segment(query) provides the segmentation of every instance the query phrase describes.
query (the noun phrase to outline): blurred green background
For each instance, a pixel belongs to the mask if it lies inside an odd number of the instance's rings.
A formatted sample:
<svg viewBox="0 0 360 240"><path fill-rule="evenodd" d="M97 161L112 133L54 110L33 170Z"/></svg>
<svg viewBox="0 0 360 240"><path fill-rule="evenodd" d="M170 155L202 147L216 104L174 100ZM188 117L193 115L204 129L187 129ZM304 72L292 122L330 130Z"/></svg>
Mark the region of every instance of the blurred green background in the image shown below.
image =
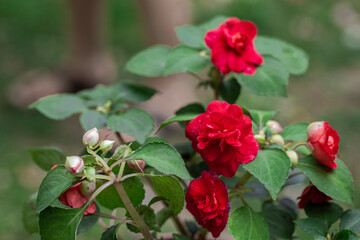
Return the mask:
<svg viewBox="0 0 360 240"><path fill-rule="evenodd" d="M212 1L192 1L192 19L196 24L220 14L251 20L257 24L259 34L279 38L292 43L304 49L310 57L310 67L307 74L291 78L289 86L289 98L273 97L260 97L244 92L238 102L253 108L279 110L277 117L283 125L301 121L328 120L340 135L340 154L354 175L357 194L355 201L356 207L360 207L359 162L360 148L358 148L360 133L360 2L356 0L351 1L273 0L220 0ZM8 89L18 76L33 69L47 70L56 69L64 57L66 37L67 10L63 1L47 0L22 1L18 0L1 0L0 5L0 149L1 154L0 161L0 240L27 239L39 239L38 235L29 236L22 225L21 218L22 205L37 189L45 173L32 163L26 149L31 147L50 146L58 146L70 154L77 154L80 148L81 128L76 117L60 122L49 120L34 111L20 109L11 105L8 100ZM128 1L108 0L106 12L107 42L118 67L119 79L129 76L123 69L124 64L129 57L146 46L136 1ZM82 239L99 239L98 233L94 235L83 235Z"/></svg>

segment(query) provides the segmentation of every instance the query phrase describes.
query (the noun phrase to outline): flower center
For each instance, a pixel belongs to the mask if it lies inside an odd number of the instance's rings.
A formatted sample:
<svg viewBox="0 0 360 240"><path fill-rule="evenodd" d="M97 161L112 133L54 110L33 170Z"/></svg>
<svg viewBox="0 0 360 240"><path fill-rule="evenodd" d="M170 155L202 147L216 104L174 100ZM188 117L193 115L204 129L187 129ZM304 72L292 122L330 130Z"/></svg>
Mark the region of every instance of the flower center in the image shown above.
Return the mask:
<svg viewBox="0 0 360 240"><path fill-rule="evenodd" d="M244 50L247 44L247 40L248 40L246 36L242 34L238 33L236 33L236 34L232 36L232 41L234 48L235 49L237 53L241 54Z"/></svg>

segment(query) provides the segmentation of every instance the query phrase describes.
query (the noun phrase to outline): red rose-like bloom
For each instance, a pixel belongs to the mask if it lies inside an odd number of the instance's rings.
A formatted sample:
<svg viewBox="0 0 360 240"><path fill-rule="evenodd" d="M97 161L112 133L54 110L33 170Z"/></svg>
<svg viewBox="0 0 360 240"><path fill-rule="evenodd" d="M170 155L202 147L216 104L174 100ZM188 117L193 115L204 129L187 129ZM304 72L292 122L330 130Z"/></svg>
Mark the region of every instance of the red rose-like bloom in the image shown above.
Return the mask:
<svg viewBox="0 0 360 240"><path fill-rule="evenodd" d="M307 130L308 139L308 143L310 144L313 149L313 154L317 161L326 166L332 168L336 168L337 164L335 162L335 156L339 149L339 144L338 146L340 140L338 135L336 131L330 126L328 122L315 122L310 124Z"/></svg>
<svg viewBox="0 0 360 240"><path fill-rule="evenodd" d="M64 205L69 206L72 208L78 208L84 205L85 203L89 198L89 197L83 195L81 192L80 186L81 182L79 182L67 190L58 198ZM92 202L85 212L84 215L91 214L95 212L96 211L96 207L94 202Z"/></svg>
<svg viewBox="0 0 360 240"><path fill-rule="evenodd" d="M302 195L296 199L300 199L300 201L298 204L299 208L303 209L307 203L317 204L321 203L326 202L333 199L330 197L329 197L320 191L311 183L306 187L302 193Z"/></svg>
<svg viewBox="0 0 360 240"><path fill-rule="evenodd" d="M226 186L214 173L203 171L201 177L196 179L191 182L188 189L186 193L185 199L187 204L186 206L189 211L194 215L200 225L205 228L209 230L215 238L218 237L226 225L229 216L228 214L230 209L228 195Z"/></svg>
<svg viewBox="0 0 360 240"><path fill-rule="evenodd" d="M249 21L242 21L234 17L228 19L216 29L207 32L204 39L207 45L211 50L212 63L225 75L231 71L239 73L249 74L250 75L255 73L257 66L263 64L263 57L255 50L253 41L257 33L256 25Z"/></svg>
<svg viewBox="0 0 360 240"><path fill-rule="evenodd" d="M236 172L240 163L247 163L255 159L259 149L259 145L254 138L252 130L252 122L250 118L243 114L242 108L237 105L225 102L221 102L216 100L209 104L205 113L199 115L188 124L186 130L186 136L191 140L194 150L200 153L203 159L208 165L211 170L226 177L232 177Z"/></svg>

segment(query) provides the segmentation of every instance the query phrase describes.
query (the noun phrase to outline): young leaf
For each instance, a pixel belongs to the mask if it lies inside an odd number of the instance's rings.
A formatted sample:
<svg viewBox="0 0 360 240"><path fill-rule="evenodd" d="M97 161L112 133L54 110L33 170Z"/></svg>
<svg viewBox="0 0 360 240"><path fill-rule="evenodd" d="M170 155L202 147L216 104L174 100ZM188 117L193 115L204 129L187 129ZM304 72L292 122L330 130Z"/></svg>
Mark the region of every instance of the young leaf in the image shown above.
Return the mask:
<svg viewBox="0 0 360 240"><path fill-rule="evenodd" d="M131 108L126 111L122 113L114 114L110 114L107 118L107 124L112 131L121 132L128 134L132 136L142 144L150 134L154 127L153 119L148 113L143 110L135 108Z"/></svg>
<svg viewBox="0 0 360 240"><path fill-rule="evenodd" d="M185 197L184 195L184 191L179 182L176 178L169 176L156 176L152 177L153 186L158 195L161 196L167 199L166 201L169 205L171 209L172 209L175 216L179 214L183 208L184 204Z"/></svg>
<svg viewBox="0 0 360 240"><path fill-rule="evenodd" d="M255 45L257 50L263 55L270 55L278 59L287 69L290 73L297 75L302 74L307 71L308 65L308 58L305 52L299 48L291 44L282 41L277 39L267 37L259 36L255 38Z"/></svg>
<svg viewBox="0 0 360 240"><path fill-rule="evenodd" d="M36 194L33 194L30 199L26 202L24 204L22 210L22 220L25 228L28 233L30 234L39 232L39 216L37 212L35 210L36 198Z"/></svg>
<svg viewBox="0 0 360 240"><path fill-rule="evenodd" d="M136 209L139 214L143 219L146 224L149 228L151 230L160 231L160 229L156 221L156 216L153 209L152 208L145 205L140 205L136 207ZM127 228L131 231L137 233L138 233L141 231L136 227L132 225L128 224L127 223ZM130 217L130 215L127 211L126 215L129 219Z"/></svg>
<svg viewBox="0 0 360 240"><path fill-rule="evenodd" d="M130 72L142 76L153 77L158 76L162 74L164 70L165 64L168 54L172 50L167 46L153 46L142 51L138 53L129 60L126 65L125 69Z"/></svg>
<svg viewBox="0 0 360 240"><path fill-rule="evenodd" d="M117 225L114 225L108 228L102 235L100 240L117 240L117 237L116 236L119 225L120 224L115 224Z"/></svg>
<svg viewBox="0 0 360 240"><path fill-rule="evenodd" d="M327 238L325 237L327 232L327 228L325 224L321 220L313 218L309 218L305 219L300 219L295 221L296 224L304 231L313 237L314 239L319 240L326 240Z"/></svg>
<svg viewBox="0 0 360 240"><path fill-rule="evenodd" d="M80 121L82 128L86 131L87 131L95 127L99 129L101 129L105 127L106 125L106 116L103 114L97 111L93 110L83 112L80 116Z"/></svg>
<svg viewBox="0 0 360 240"><path fill-rule="evenodd" d="M175 73L182 72L197 72L204 68L207 64L209 60L200 55L199 51L183 45L180 45L171 50L167 58L165 68L163 74L164 76Z"/></svg>
<svg viewBox="0 0 360 240"><path fill-rule="evenodd" d="M178 152L174 148L169 145L165 143L154 142L150 143L144 145L137 150L131 155L126 158L129 159L142 159L148 164L153 167L157 170L165 174L173 174L183 179L191 179L191 178L186 168L183 160Z"/></svg>
<svg viewBox="0 0 360 240"><path fill-rule="evenodd" d="M319 190L325 194L329 196L335 200L351 204L353 204L353 189L354 189L352 176L345 164L341 160L337 159L334 161L337 163L338 167L334 169L329 168L321 164L311 155L299 160L299 163L297 164L297 168L302 171Z"/></svg>
<svg viewBox="0 0 360 240"><path fill-rule="evenodd" d="M279 61L274 58L270 57L264 57L264 64L258 67L254 75L234 74L235 77L241 86L248 91L257 95L279 95L287 98L287 86L288 82L289 74L285 67Z"/></svg>
<svg viewBox="0 0 360 240"><path fill-rule="evenodd" d="M47 147L49 148L38 148L28 149L33 161L42 169L46 171L49 171L54 165L61 164L65 164L66 156L64 152L57 148L51 147Z"/></svg>
<svg viewBox="0 0 360 240"><path fill-rule="evenodd" d="M256 110L252 110L248 109L249 112L252 120L257 123L257 124L260 128L264 127L267 121L273 118L277 111L270 111Z"/></svg>
<svg viewBox="0 0 360 240"><path fill-rule="evenodd" d="M242 166L259 180L268 190L272 198L275 200L279 191L284 184L288 176L290 169L291 164L289 159L285 152L277 149L268 149L264 150L260 150L256 158L251 162Z"/></svg>
<svg viewBox="0 0 360 240"><path fill-rule="evenodd" d="M67 172L64 166L57 166L57 167L49 171L43 180L39 188L36 205L36 212L40 212L49 206L53 202L66 190L76 183L76 177L75 177Z"/></svg>
<svg viewBox="0 0 360 240"><path fill-rule="evenodd" d="M86 209L82 211L82 208L66 209L48 207L40 213L40 218L39 222L41 239L52 240L76 240L76 234L79 223L82 218L84 213Z"/></svg>
<svg viewBox="0 0 360 240"><path fill-rule="evenodd" d="M171 217L173 216L173 210L169 208L162 208L156 215L156 217L157 223L159 227L162 227L165 222Z"/></svg>
<svg viewBox="0 0 360 240"><path fill-rule="evenodd" d="M285 141L295 141L306 140L307 138L307 128L309 124L307 123L294 123L296 124L287 125L289 126L285 127L282 133L282 135Z"/></svg>
<svg viewBox="0 0 360 240"><path fill-rule="evenodd" d="M340 229L343 230L345 229L350 230L355 233L358 234L360 233L360 210L358 209L351 209L349 210L348 210L341 216L340 221Z"/></svg>
<svg viewBox="0 0 360 240"><path fill-rule="evenodd" d="M306 204L304 209L307 216L311 218L315 218L321 220L326 224L328 229L330 228L332 224L336 222L339 219L343 212L343 209L338 205L334 203L326 202L325 203L317 204L312 204L310 203Z"/></svg>
<svg viewBox="0 0 360 240"><path fill-rule="evenodd" d="M128 196L132 203L135 207L140 204L142 203L142 202L145 197L145 192L143 184L139 178L133 177L131 178L125 179L122 183L125 190ZM99 194L96 198L99 204L108 209L112 210L119 207L121 208L125 208L125 207L114 186L113 185L108 187ZM97 187L98 185L98 187L102 185L98 180Z"/></svg>
<svg viewBox="0 0 360 240"><path fill-rule="evenodd" d="M235 78L231 78L230 80L222 82L222 83L220 86L220 94L223 99L227 102L231 104L235 103L240 94L241 88L241 87Z"/></svg>
<svg viewBox="0 0 360 240"><path fill-rule="evenodd" d="M30 105L30 108L34 108L36 109L47 117L51 119L57 120L61 120L69 117L74 114L79 113L87 109L86 104L85 106L84 100L74 95L68 94L58 94L54 95L39 99L38 101Z"/></svg>
<svg viewBox="0 0 360 240"><path fill-rule="evenodd" d="M177 26L176 31L177 35L180 41L186 45L192 48L201 49L205 49L206 47L204 40L204 36L206 32L207 31L203 28L198 26L189 25L178 27Z"/></svg>
<svg viewBox="0 0 360 240"><path fill-rule="evenodd" d="M235 239L240 240L268 240L270 236L269 235L269 230L267 224L260 214L257 213L247 206L242 207L237 209L231 213L228 223L229 227L229 233L232 234Z"/></svg>
<svg viewBox="0 0 360 240"><path fill-rule="evenodd" d="M184 114L182 115L177 115L169 118L160 124L160 125L157 131L158 132L164 127L174 122L181 122L190 121L199 115L200 114Z"/></svg>

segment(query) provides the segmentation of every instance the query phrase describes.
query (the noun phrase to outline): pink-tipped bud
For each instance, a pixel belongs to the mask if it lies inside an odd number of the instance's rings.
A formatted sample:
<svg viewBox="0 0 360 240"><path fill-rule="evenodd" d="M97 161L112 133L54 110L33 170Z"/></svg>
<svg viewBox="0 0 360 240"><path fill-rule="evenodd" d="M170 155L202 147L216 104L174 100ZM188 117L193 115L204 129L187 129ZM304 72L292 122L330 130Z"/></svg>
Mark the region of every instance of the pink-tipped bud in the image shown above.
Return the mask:
<svg viewBox="0 0 360 240"><path fill-rule="evenodd" d="M282 132L283 130L283 129L280 124L276 121L272 120L268 120L270 121L267 121L266 125L270 130L272 134L278 134Z"/></svg>
<svg viewBox="0 0 360 240"><path fill-rule="evenodd" d="M298 155L295 151L291 150L287 151L286 152L286 153L290 160L291 164L291 168L294 169L296 166L298 162Z"/></svg>
<svg viewBox="0 0 360 240"><path fill-rule="evenodd" d="M97 128L94 128L86 132L83 136L83 144L86 146L93 147L98 143L99 139L99 133Z"/></svg>
<svg viewBox="0 0 360 240"><path fill-rule="evenodd" d="M270 143L274 143L284 146L285 143L283 137L281 135L277 134L273 135L272 135L270 139Z"/></svg>
<svg viewBox="0 0 360 240"><path fill-rule="evenodd" d="M111 150L111 149L113 146L115 142L116 141L109 140L105 140L101 142L100 145L100 149L104 151L108 151Z"/></svg>
<svg viewBox="0 0 360 240"><path fill-rule="evenodd" d="M77 156L70 156L66 158L65 167L68 172L73 175L80 175L83 173L84 169L84 163L83 159Z"/></svg>
<svg viewBox="0 0 360 240"><path fill-rule="evenodd" d="M131 160L127 161L127 163L128 167L134 171L139 172L143 172L144 168L145 168L146 162L142 160Z"/></svg>
<svg viewBox="0 0 360 240"><path fill-rule="evenodd" d="M322 128L323 128L324 124L324 121L317 121L319 122L314 122L310 124L309 125L307 129L307 134L308 138L311 138L316 131Z"/></svg>
<svg viewBox="0 0 360 240"><path fill-rule="evenodd" d="M81 193L86 196L89 197L93 194L96 189L96 186L95 181L86 181L86 180L82 182L81 185L80 190L81 188Z"/></svg>

